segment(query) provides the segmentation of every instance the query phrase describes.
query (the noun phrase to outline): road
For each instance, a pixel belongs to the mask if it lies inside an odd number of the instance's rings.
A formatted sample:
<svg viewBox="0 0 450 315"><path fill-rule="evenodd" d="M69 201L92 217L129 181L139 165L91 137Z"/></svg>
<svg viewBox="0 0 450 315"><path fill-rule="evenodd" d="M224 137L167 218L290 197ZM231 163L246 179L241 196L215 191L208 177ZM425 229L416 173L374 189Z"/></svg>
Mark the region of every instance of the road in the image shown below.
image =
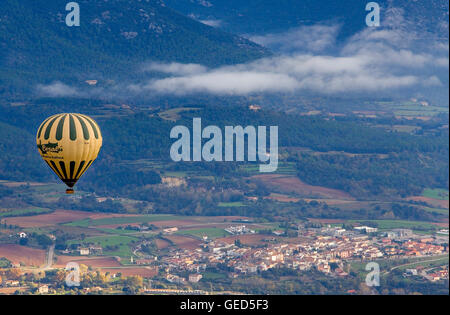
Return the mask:
<svg viewBox="0 0 450 315"><path fill-rule="evenodd" d="M446 257L440 256L441 257L427 260L423 260L415 262L412 262L396 266L390 269L390 270L385 272L385 274L387 274L394 270L405 266L412 265L419 265L424 263L437 261L441 260Z"/></svg>
<svg viewBox="0 0 450 315"><path fill-rule="evenodd" d="M54 243L50 246L49 246L47 254L46 265L42 268L41 268L43 271L51 269L53 264L54 255L55 243Z"/></svg>

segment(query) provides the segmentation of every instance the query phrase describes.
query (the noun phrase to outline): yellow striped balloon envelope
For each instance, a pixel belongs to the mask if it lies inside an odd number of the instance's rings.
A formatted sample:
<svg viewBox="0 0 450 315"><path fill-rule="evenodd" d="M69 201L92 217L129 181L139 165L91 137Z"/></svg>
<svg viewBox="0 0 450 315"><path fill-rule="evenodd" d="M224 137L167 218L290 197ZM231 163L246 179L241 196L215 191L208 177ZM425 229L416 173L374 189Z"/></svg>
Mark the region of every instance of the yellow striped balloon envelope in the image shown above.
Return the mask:
<svg viewBox="0 0 450 315"><path fill-rule="evenodd" d="M38 150L42 158L48 165L69 188L65 193L74 193L73 187L82 175L91 165L97 157L102 145L102 137L100 129L95 121L86 115L70 113L62 113L47 118L39 127L36 138Z"/></svg>

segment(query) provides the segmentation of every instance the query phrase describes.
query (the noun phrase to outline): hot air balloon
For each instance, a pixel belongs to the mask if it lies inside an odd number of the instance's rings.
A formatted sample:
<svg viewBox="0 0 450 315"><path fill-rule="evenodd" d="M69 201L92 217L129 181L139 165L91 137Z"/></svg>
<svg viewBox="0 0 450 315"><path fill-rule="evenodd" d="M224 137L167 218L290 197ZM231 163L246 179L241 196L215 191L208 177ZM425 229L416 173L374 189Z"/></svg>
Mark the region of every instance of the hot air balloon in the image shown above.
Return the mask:
<svg viewBox="0 0 450 315"><path fill-rule="evenodd" d="M38 150L41 156L46 163L69 188L66 191L69 195L74 193L73 187L82 175L91 165L97 157L102 145L102 137L100 129L95 121L86 115L70 113L62 113L47 118L39 127L36 138Z"/></svg>

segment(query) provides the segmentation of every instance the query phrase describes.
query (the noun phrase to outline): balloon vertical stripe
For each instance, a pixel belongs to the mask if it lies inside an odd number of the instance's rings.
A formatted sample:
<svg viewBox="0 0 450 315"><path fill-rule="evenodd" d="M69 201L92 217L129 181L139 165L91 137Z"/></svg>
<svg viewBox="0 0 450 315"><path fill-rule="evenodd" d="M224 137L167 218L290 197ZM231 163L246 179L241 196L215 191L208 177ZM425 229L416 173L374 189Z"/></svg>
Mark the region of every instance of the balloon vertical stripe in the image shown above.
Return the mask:
<svg viewBox="0 0 450 315"><path fill-rule="evenodd" d="M97 123L91 118L85 115L70 113L63 113L49 117L39 126L36 138L37 147L41 156L48 165L67 186L73 187L82 175L87 171L99 154L103 141L100 129ZM74 193L71 189L66 192Z"/></svg>

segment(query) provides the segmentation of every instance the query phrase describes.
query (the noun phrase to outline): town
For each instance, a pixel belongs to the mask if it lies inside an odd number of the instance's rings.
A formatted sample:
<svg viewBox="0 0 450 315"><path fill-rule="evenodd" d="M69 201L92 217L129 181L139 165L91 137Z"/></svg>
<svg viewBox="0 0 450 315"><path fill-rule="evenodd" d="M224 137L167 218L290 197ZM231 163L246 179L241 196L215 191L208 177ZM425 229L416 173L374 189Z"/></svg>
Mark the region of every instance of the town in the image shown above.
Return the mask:
<svg viewBox="0 0 450 315"><path fill-rule="evenodd" d="M132 250L133 255L128 264L121 267L98 268L82 264L93 260L97 257L105 257L103 253L108 249L94 244L70 246L58 252L69 257L86 257L78 267L83 279L75 288L67 287L67 280L73 270L58 264L52 267L50 260L45 268L34 270L23 266L19 263L6 263L7 259L0 260L0 292L21 294L32 293L45 294L74 289L86 294L99 293L117 293L117 290L129 290L134 293L151 294L209 294L218 292L205 289L201 284L205 281L204 276L213 271L231 280L259 275L270 270L290 270L301 272L316 271L331 279L344 279L350 276L352 265L357 264L392 262L392 267L380 268L381 273L386 274L397 268L401 268L403 278L413 278L431 282L448 281L448 229L442 229L434 235L420 235L409 229L399 228L381 232L375 227L360 225L349 227L338 226L330 224L312 227L307 224L299 224L287 234L286 230L256 231L252 222L228 224L222 229L229 237L211 239L205 234L195 246L187 247L171 247L160 255L156 252L149 253L150 241L146 240L134 244ZM158 232L161 239L169 239L181 230L176 227L166 227ZM145 225L127 226L124 228L137 233L147 233L156 227ZM23 240L29 236L22 232L15 236ZM348 288L347 293L355 291ZM433 266L434 261L441 262Z"/></svg>
<svg viewBox="0 0 450 315"><path fill-rule="evenodd" d="M384 233L380 237L372 236L378 229L365 226L360 226L351 231L347 231L342 228L303 229L299 226L298 241L270 243L271 237L267 236L270 245L262 247L255 247L243 246L238 240L234 242L209 241L205 240L201 247L195 250L175 250L161 260L159 265L166 269L168 282L185 283L186 279L170 274L182 271L194 272L189 277L189 282L198 282L201 278L200 272L211 266L223 264L230 269L228 276L233 278L266 270L279 267L301 270L308 270L312 268L324 273L342 277L347 276L346 267L350 261L356 260L369 262L381 259L396 259L414 257L438 256L448 253L448 239L445 235L434 237L416 235L409 229L397 229ZM448 280L448 266L437 273L423 274L428 279L434 281L441 280ZM228 228L235 231L244 230L245 226ZM407 270L416 276L415 268ZM447 229L442 233L448 233Z"/></svg>

